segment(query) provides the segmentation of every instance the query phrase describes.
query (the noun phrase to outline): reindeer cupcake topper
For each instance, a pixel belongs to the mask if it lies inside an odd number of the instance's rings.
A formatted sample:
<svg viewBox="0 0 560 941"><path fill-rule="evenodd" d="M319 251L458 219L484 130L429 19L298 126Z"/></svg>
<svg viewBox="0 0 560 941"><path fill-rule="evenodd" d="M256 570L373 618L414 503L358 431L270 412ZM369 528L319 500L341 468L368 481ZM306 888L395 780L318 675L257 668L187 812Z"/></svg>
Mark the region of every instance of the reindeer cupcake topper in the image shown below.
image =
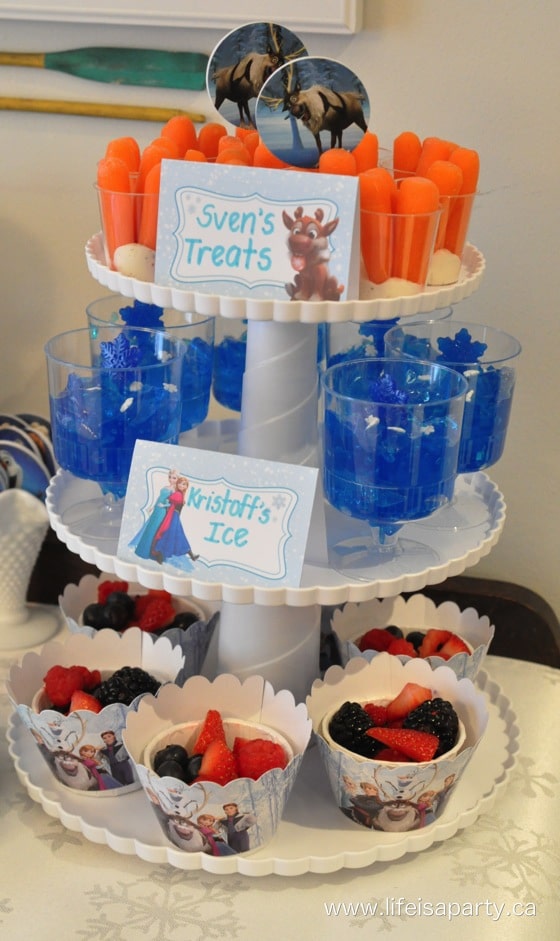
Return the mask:
<svg viewBox="0 0 560 941"><path fill-rule="evenodd" d="M293 59L308 55L300 38L284 27L273 23L249 23L228 33L221 41L210 56L207 71L207 90L214 105L222 117L238 127L255 128L254 106L255 102L265 83L277 69Z"/></svg>
<svg viewBox="0 0 560 941"><path fill-rule="evenodd" d="M304 168L315 167L323 150L336 147L353 150L360 142L368 127L369 113L369 99L364 87L356 75L344 65L333 60L309 56L284 63L266 80L257 100L256 109L256 122L262 140L273 153L288 164Z"/></svg>

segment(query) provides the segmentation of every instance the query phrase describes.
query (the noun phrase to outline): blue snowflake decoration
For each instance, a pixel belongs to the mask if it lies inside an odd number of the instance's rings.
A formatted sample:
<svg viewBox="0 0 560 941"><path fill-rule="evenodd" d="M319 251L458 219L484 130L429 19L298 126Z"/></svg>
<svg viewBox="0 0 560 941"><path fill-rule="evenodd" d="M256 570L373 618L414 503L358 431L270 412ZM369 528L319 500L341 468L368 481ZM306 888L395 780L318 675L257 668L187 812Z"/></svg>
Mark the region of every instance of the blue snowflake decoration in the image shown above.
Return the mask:
<svg viewBox="0 0 560 941"><path fill-rule="evenodd" d="M399 388L391 376L383 374L380 378L371 383L368 397L374 402L388 404L405 404L409 401L407 392Z"/></svg>
<svg viewBox="0 0 560 941"><path fill-rule="evenodd" d="M473 340L467 328L463 327L456 333L454 338L448 337L439 337L437 342L442 355L437 359L450 363L475 363L483 356L487 348L487 344Z"/></svg>
<svg viewBox="0 0 560 941"><path fill-rule="evenodd" d="M139 365L141 353L138 347L132 345L126 336L121 332L114 341L103 341L100 343L101 363L101 367L114 369L135 367Z"/></svg>
<svg viewBox="0 0 560 941"><path fill-rule="evenodd" d="M154 304L142 302L138 300L134 300L133 305L125 307L119 309L119 313L124 323L129 326L150 328L155 329L162 329L164 325L163 322L163 308Z"/></svg>

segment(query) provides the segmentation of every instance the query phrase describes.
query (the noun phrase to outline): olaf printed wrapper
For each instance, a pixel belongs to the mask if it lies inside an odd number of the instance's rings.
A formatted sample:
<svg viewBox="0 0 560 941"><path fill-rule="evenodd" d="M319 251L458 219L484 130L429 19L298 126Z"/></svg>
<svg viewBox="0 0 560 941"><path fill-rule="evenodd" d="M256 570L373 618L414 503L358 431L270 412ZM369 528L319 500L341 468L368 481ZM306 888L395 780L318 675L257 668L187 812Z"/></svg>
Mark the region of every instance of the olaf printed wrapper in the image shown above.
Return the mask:
<svg viewBox="0 0 560 941"><path fill-rule="evenodd" d="M140 783L122 741L127 714L136 709L142 697L138 697L128 706L118 703L107 705L98 713L87 710L77 710L65 715L53 708L44 708L43 678L51 667L57 665L68 666L79 665L99 670L103 680L123 666L141 667L162 684L173 683L184 668L184 654L179 646L173 646L168 638L154 638L137 628L132 628L122 635L110 630L101 630L92 638L79 634L70 635L67 640L48 642L39 652L29 651L19 663L13 665L6 685L9 697L20 718L33 737L41 754L59 785L70 790L77 796L100 797L119 796L140 788Z"/></svg>

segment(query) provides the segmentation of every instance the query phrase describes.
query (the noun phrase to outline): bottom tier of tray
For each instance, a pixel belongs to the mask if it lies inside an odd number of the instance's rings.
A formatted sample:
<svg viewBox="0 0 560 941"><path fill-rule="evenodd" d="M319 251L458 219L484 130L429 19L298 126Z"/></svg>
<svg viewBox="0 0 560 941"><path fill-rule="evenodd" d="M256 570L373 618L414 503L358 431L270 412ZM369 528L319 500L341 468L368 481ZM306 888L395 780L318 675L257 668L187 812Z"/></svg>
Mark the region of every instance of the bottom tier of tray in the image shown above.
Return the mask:
<svg viewBox="0 0 560 941"><path fill-rule="evenodd" d="M480 671L476 682L487 697L489 712L488 729L448 806L437 821L422 829L405 833L389 833L363 829L343 816L333 802L316 747L311 746L306 755L283 819L273 840L264 847L246 855L215 857L202 853L183 852L168 845L142 790L100 801L90 797L75 795L54 783L30 735L15 714L11 717L8 730L10 753L20 780L33 800L41 804L46 813L60 820L67 829L80 832L91 842L106 845L118 853L136 856L152 863L170 865L181 870L203 870L219 874L238 873L252 877L271 874L295 876L308 872L326 873L348 868L364 868L374 863L395 860L411 852L418 852L447 839L476 821L480 814L489 810L510 776L518 749L516 717L509 700L485 671Z"/></svg>

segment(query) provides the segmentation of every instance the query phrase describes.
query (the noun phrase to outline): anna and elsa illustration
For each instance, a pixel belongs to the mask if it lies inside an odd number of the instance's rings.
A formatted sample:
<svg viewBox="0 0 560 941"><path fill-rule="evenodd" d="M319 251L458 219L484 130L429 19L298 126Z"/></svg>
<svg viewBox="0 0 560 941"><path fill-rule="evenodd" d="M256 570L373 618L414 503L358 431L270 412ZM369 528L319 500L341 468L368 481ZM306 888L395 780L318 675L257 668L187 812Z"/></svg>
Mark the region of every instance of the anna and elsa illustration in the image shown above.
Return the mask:
<svg viewBox="0 0 560 941"><path fill-rule="evenodd" d="M141 558L154 560L161 564L171 557L187 555L193 562L200 558L193 551L183 529L180 518L189 484L188 479L171 468L168 473L168 483L160 491L150 514L140 530L130 544L136 554Z"/></svg>

